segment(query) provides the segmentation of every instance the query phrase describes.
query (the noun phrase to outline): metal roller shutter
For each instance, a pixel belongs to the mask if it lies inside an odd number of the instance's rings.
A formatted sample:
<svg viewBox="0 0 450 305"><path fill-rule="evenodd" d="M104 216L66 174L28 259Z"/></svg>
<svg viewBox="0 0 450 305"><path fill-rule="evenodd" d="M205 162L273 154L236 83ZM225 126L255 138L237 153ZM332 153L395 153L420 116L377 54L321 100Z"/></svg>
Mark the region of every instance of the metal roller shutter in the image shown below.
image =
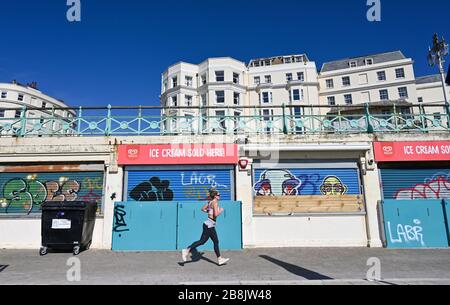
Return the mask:
<svg viewBox="0 0 450 305"><path fill-rule="evenodd" d="M382 169L381 172L382 186L384 199L405 200L432 199L450 199L450 169L448 168L427 169L409 168L394 168L390 169Z"/></svg>
<svg viewBox="0 0 450 305"><path fill-rule="evenodd" d="M222 195L221 200L234 200L233 189L233 171L230 169L216 169L194 170L190 169L186 170L172 168L167 170L153 170L131 171L127 171L127 201L201 201L207 199L210 188L216 188Z"/></svg>
<svg viewBox="0 0 450 305"><path fill-rule="evenodd" d="M104 185L104 172L54 172L56 173L29 172L25 173L13 172L8 173L0 173L0 214L21 214L40 213L41 204L46 201L75 201L79 200L94 201L98 203L100 212L103 199Z"/></svg>
<svg viewBox="0 0 450 305"><path fill-rule="evenodd" d="M360 180L357 168L293 168L288 166L277 169L256 169L254 173L254 195L272 195L276 196L291 195L305 196L306 195L325 195L329 194L336 195L357 195L361 194Z"/></svg>

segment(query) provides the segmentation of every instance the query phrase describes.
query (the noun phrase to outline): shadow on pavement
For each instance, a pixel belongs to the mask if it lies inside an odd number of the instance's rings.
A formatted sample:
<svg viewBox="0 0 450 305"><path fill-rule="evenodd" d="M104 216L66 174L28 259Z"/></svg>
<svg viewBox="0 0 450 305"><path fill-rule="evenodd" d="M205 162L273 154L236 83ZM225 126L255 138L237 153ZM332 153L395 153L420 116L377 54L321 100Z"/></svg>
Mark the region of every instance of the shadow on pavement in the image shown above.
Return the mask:
<svg viewBox="0 0 450 305"><path fill-rule="evenodd" d="M260 255L260 257L266 260L283 268L289 272L296 275L304 278L308 280L332 280L334 279L310 270L288 263L281 261L266 255Z"/></svg>
<svg viewBox="0 0 450 305"><path fill-rule="evenodd" d="M8 266L9 265L0 265L0 273L5 270Z"/></svg>
<svg viewBox="0 0 450 305"><path fill-rule="evenodd" d="M195 263L201 261L199 260L203 260L215 265L218 265L217 262L211 260L205 257L204 256L205 253L196 251L197 250L193 250L191 254L191 261L178 263L180 266L184 266L187 264Z"/></svg>

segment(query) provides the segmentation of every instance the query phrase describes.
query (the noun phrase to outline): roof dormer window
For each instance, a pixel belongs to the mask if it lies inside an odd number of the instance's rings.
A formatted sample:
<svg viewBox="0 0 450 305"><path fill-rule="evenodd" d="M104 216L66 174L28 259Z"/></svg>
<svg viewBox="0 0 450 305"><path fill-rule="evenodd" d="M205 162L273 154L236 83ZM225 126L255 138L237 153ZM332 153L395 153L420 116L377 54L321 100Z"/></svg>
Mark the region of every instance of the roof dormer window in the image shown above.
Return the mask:
<svg viewBox="0 0 450 305"><path fill-rule="evenodd" d="M356 68L357 66L357 61L350 61L349 66L351 68Z"/></svg>

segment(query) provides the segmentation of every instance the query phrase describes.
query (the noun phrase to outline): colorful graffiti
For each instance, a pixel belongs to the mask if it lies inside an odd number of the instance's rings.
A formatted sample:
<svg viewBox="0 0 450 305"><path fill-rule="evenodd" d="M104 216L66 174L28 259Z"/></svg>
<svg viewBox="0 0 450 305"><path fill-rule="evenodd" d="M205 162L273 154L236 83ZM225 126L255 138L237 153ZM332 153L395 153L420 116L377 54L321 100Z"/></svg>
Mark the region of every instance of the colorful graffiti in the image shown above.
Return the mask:
<svg viewBox="0 0 450 305"><path fill-rule="evenodd" d="M0 195L4 197L0 199L0 204L1 212L8 213L30 213L40 211L41 205L45 202L52 202L75 201L79 200L84 201L93 201L100 205L103 197L103 175L101 172L101 177L95 178L85 177L81 179L80 174L73 178L70 173L67 174L26 174L21 177L17 177L6 178L5 182L0 190Z"/></svg>
<svg viewBox="0 0 450 305"><path fill-rule="evenodd" d="M335 196L344 195L350 191L350 187L345 183L343 179L337 175L328 175L332 170L311 169L307 170L268 169L261 172L258 179L253 188L256 196L294 196L317 195ZM350 174L350 170L338 170L343 173L346 180L352 183L351 194L359 194L359 184L356 170L352 170L354 174Z"/></svg>
<svg viewBox="0 0 450 305"><path fill-rule="evenodd" d="M394 199L399 200L405 200L428 199L450 199L450 177L442 176L436 176L429 180L427 179L424 183L418 184L410 188L406 188L398 190L394 196Z"/></svg>
<svg viewBox="0 0 450 305"><path fill-rule="evenodd" d="M335 196L344 195L348 192L348 188L338 177L334 176L329 176L324 179L320 189L322 194L328 196Z"/></svg>
<svg viewBox="0 0 450 305"><path fill-rule="evenodd" d="M130 172L128 178L130 190L128 194L129 200L147 202L185 200L190 201L202 201L208 199L209 191L213 188L219 190L223 196L223 200L231 200L231 175L229 171L206 171L187 171L173 172L169 171L139 172ZM149 180L143 181L142 177L149 175L154 177Z"/></svg>
<svg viewBox="0 0 450 305"><path fill-rule="evenodd" d="M266 170L261 176L259 181L254 185L254 189L256 196L295 196L300 194L298 190L302 184L301 180L297 178L287 170Z"/></svg>
<svg viewBox="0 0 450 305"><path fill-rule="evenodd" d="M130 192L130 196L133 200L138 201L147 201L151 202L158 201L172 201L174 197L174 193L170 188L170 181L166 180L162 180L158 177L153 177L148 181L141 183L137 186Z"/></svg>

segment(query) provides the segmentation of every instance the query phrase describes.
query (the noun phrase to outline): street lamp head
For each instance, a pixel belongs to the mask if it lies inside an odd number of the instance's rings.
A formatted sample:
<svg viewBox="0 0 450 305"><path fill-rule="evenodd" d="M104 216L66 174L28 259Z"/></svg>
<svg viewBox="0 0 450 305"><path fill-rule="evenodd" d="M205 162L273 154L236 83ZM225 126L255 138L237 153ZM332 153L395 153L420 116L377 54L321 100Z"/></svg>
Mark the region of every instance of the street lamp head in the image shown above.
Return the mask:
<svg viewBox="0 0 450 305"><path fill-rule="evenodd" d="M430 47L429 51L427 59L428 59L428 63L430 66L434 66L436 61L435 62L436 57L432 50L431 49Z"/></svg>

